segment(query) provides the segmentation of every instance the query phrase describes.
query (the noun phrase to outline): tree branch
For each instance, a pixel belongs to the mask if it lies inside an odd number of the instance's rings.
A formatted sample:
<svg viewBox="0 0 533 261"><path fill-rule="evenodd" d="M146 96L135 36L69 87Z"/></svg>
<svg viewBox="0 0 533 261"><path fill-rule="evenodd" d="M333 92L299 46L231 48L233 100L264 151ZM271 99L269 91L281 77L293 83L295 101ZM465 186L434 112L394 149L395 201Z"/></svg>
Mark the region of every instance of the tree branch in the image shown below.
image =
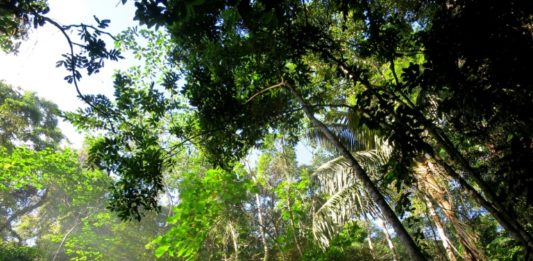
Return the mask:
<svg viewBox="0 0 533 261"><path fill-rule="evenodd" d="M65 30L65 26L61 25L49 17L43 16L37 13L33 13L35 16L40 18L49 23L58 29L62 33L66 40L69 46L71 60L72 58L71 68L67 68L71 71L72 80L79 98L88 105L96 111L100 112L105 116L106 120L110 127L112 132L116 133L114 125L110 120L113 116L107 111L105 111L95 105L89 100L87 98L80 90L77 78L76 71L77 73L76 67L77 61L74 52L74 45L80 45L73 42L70 37Z"/></svg>
<svg viewBox="0 0 533 261"><path fill-rule="evenodd" d="M46 201L48 193L48 189L45 189L44 195L40 197L39 201L35 204L24 208L16 212L9 217L4 224L0 226L0 231L1 231L9 227L11 223L17 219L21 216L31 212L36 209L42 206Z"/></svg>
<svg viewBox="0 0 533 261"><path fill-rule="evenodd" d="M273 85L261 90L255 94L250 97L245 103L246 104L252 100L257 96L260 95L265 92L275 88L282 87L286 83L282 80L280 83Z"/></svg>

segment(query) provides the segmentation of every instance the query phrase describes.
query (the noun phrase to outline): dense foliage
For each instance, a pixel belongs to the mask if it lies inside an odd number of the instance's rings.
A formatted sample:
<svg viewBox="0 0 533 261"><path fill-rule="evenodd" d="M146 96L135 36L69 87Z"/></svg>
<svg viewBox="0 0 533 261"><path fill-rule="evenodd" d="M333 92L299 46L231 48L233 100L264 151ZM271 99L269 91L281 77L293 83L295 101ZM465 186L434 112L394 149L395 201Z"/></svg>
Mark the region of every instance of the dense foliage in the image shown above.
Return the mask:
<svg viewBox="0 0 533 261"><path fill-rule="evenodd" d="M106 209L108 198L108 189L112 182L111 178L101 171L86 169L82 163L87 160L87 154L59 146L62 135L57 126L60 112L55 104L37 97L34 93L17 90L6 84L1 83L0 113L2 121L0 129L2 140L0 151L0 260L132 260L136 258L143 260L155 259L151 250L145 249L145 245L154 237L165 230L165 215L151 215L139 224L124 223L113 213Z"/></svg>
<svg viewBox="0 0 533 261"><path fill-rule="evenodd" d="M36 1L32 0L28 1L24 0L20 1L17 0L13 1L3 1L0 5L0 50L6 52L18 52L18 48L23 40L27 37L28 32L31 27L36 27L43 24L39 19L35 19L35 15L46 14L49 10L46 0L40 0Z"/></svg>
<svg viewBox="0 0 533 261"><path fill-rule="evenodd" d="M99 134L91 138L85 162L96 170L86 170L75 159L73 151L56 148L60 138L53 120L54 107L30 95L22 95L3 86L2 107L1 190L18 189L19 193L9 205L23 207L35 206L55 191L84 198L74 184L95 188L86 199L68 207L80 208L70 230L58 229L65 236L57 249L66 248L64 255L73 258L105 259L101 245L79 241L105 232L106 222L119 226L99 204L108 199L110 208L123 220L159 220L162 216L146 213L171 206L167 226L152 223L150 231L159 235L148 245L158 257L192 260L341 260L360 259L393 260L502 260L533 259L533 206L530 171L533 155L532 81L528 74L533 56L533 5L526 0L498 1L465 0L451 1L268 1L220 1L136 0L135 20L149 28L131 28L116 37L105 33L109 20L96 20L97 26L82 25L61 26L46 16L40 1L10 1L0 16L0 44L8 51L19 35L13 32L29 14L40 26L48 22L63 32L72 49L57 63L69 72L65 79L73 84L88 107L64 115L79 128ZM142 63L115 74L114 97L81 94L78 84L82 69L96 74L106 59L121 59L120 51L132 53ZM314 162L309 166L297 165L294 147L306 140L315 148ZM66 30L78 27L83 44L74 43ZM117 41L117 50L109 50L100 36L108 36ZM6 225L7 241L17 237L13 226ZM83 223L84 228L68 243L62 242ZM97 200L99 210L92 212L84 204ZM8 222L18 212L3 207ZM164 191L170 202L160 199Z"/></svg>

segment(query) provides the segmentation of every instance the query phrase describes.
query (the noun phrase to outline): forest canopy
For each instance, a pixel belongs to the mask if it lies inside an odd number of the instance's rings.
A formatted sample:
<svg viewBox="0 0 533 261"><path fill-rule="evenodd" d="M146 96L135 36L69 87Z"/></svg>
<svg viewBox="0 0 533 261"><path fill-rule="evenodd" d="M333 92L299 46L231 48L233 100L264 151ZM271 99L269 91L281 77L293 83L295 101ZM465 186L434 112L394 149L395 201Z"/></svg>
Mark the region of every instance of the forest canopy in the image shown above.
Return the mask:
<svg viewBox="0 0 533 261"><path fill-rule="evenodd" d="M78 163L80 179L105 173L107 187L98 187L110 210L123 220L153 220L168 211L165 226L156 225L153 240L147 245L157 257L191 260L428 260L533 260L533 204L531 166L533 162L533 82L529 76L533 54L533 4L529 1L464 0L454 1L271 1L230 0L226 1L141 0L133 2L137 10L132 16L143 28L130 28L115 36L104 31L112 20L95 18L96 25L61 25L46 16L47 5L41 1L9 1L0 5L0 47L12 53L29 22L37 28L49 24L62 31L70 47L57 65L68 71L65 80L73 84L86 108L60 115L83 130L98 134L87 140L86 159ZM73 153L56 147L61 136L47 113L59 114L52 104L42 102L43 110L21 104L19 112L13 104L38 102L2 86L1 165L23 165L28 172L16 172L19 187L0 185L4 190L26 188L20 201L33 195L44 197L49 190L37 182L60 182L51 178L27 179L38 169L29 161L20 161L23 155ZM97 74L107 60L120 60L123 52L130 52L145 63L115 73L113 97L82 94L80 87L82 73ZM306 165L297 164L295 146L305 142L314 148L313 163ZM39 165L53 167L58 154ZM107 47L104 37L115 41L114 49ZM164 202L162 196L176 197L178 202ZM78 37L68 30L78 29ZM4 170L2 183L9 176Z"/></svg>

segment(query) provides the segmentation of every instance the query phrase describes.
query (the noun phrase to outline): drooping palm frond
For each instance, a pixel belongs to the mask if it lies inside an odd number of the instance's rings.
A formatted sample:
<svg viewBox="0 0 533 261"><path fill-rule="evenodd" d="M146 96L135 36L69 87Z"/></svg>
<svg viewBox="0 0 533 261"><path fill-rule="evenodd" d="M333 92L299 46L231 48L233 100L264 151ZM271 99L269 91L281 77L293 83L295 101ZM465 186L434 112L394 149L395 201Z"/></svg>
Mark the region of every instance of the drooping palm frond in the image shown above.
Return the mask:
<svg viewBox="0 0 533 261"><path fill-rule="evenodd" d="M338 157L321 165L313 174L317 184L318 189L327 199L318 209L313 215L313 233L320 246L325 248L329 245L329 241L338 233L341 231L345 224L364 216L366 213L373 212L375 213L377 208L367 194L365 188L360 184L348 162L342 157ZM362 166L371 176L375 177L379 174L379 169L387 162L392 149L386 142L377 140L376 141L379 145L379 149L355 152L353 155Z"/></svg>
<svg viewBox="0 0 533 261"><path fill-rule="evenodd" d="M334 114L334 116L329 115L325 123L329 128L349 150L356 151L376 149L378 145L377 141L380 135L376 130L369 129L366 125L360 124L359 120L360 116L358 112L351 109L346 110L348 111L341 111L329 112ZM307 138L311 141L331 150L335 150L335 149L321 131L316 128L311 128L307 134Z"/></svg>
<svg viewBox="0 0 533 261"><path fill-rule="evenodd" d="M366 150L376 148L376 139L375 141L376 133L373 131L365 128L354 132L354 130L350 129L348 125L341 123L339 124L328 124L328 128L332 131L347 148L352 151ZM307 138L312 142L318 144L323 147L334 150L335 148L330 143L321 131L315 128L311 128L307 133Z"/></svg>
<svg viewBox="0 0 533 261"><path fill-rule="evenodd" d="M352 153L355 159L359 162L366 172L370 174L371 178L375 178L378 176L380 167L386 164L388 161L392 152L392 147L385 142L386 141L376 139L376 144L378 144L378 149L367 150L363 151L359 151ZM341 169L348 171L349 177L354 179L355 177L350 169L350 164L342 157L338 157L325 163L318 167L313 174L314 176L327 178L333 174L337 174L337 170Z"/></svg>
<svg viewBox="0 0 533 261"><path fill-rule="evenodd" d="M322 247L327 247L331 239L341 231L345 224L361 217L364 213L373 212L375 207L373 203L369 199L362 187L359 183L355 183L341 189L330 197L314 214L313 219L313 233L316 239Z"/></svg>

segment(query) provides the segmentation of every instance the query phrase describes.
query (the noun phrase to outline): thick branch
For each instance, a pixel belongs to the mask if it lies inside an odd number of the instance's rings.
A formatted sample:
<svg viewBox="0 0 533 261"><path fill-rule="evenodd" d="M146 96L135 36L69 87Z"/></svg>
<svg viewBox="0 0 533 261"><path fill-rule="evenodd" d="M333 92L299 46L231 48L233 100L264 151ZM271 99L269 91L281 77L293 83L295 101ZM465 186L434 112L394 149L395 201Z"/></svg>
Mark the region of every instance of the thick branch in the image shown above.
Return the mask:
<svg viewBox="0 0 533 261"><path fill-rule="evenodd" d="M6 221L5 223L0 226L0 231L2 231L8 227L14 221L20 217L26 214L31 212L36 209L42 206L46 201L48 193L48 189L46 189L44 193L40 198L38 202L33 205L31 205L20 210L11 215Z"/></svg>

